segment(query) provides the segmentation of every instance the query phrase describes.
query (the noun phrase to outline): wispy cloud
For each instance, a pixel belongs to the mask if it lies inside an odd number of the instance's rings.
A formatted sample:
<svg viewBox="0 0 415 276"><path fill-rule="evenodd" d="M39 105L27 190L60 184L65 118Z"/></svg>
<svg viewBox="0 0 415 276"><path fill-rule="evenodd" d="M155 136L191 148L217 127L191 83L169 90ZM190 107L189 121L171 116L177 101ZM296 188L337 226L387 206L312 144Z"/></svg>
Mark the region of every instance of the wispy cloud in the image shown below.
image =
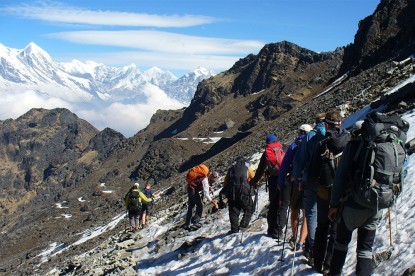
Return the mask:
<svg viewBox="0 0 415 276"><path fill-rule="evenodd" d="M64 32L49 34L49 36L59 39L61 39L75 43L86 44L114 46L125 47L153 51L171 53L212 54L216 53L227 54L244 53L259 49L265 44L255 40L247 40L227 39L193 36L167 32L139 30L129 30L127 31L84 31Z"/></svg>
<svg viewBox="0 0 415 276"><path fill-rule="evenodd" d="M220 20L213 17L198 15L163 15L140 13L113 11L91 10L76 7L66 6L59 3L50 1L46 2L41 1L36 3L36 5L25 4L5 6L0 9L3 12L13 14L21 17L51 22L80 24L109 26L162 27L186 27L209 24Z"/></svg>
<svg viewBox="0 0 415 276"><path fill-rule="evenodd" d="M174 54L155 52L131 51L127 51L123 52L108 52L102 53L94 52L78 53L76 59L84 61L90 60L110 66L122 66L133 63L138 65L143 68L147 68L155 66L167 70L177 70L190 71L201 66L206 68L213 69L216 73L230 68L242 56L230 55L205 55L201 54L196 55L186 54ZM62 54L54 58L64 62L71 62L73 59L73 54Z"/></svg>

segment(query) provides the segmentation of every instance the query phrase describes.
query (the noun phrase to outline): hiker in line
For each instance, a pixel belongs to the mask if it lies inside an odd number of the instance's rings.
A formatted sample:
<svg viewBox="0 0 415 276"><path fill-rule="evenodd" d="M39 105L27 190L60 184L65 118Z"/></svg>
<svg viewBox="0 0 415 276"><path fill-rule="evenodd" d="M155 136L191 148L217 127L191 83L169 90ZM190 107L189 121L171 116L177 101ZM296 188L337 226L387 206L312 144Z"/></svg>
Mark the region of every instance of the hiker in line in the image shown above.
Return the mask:
<svg viewBox="0 0 415 276"><path fill-rule="evenodd" d="M267 234L273 238L278 239L281 237L283 226L277 222L277 218L279 207L278 176L280 167L284 156L284 152L282 148L282 145L278 140L277 136L269 133L266 138L266 148L260 159L260 161L254 177L251 182L252 187L258 186L259 181L265 173L266 183L266 189L268 189L269 195L269 208L267 216L268 229ZM285 221L287 218L280 218Z"/></svg>
<svg viewBox="0 0 415 276"><path fill-rule="evenodd" d="M331 190L336 170L338 166L343 150L350 139L350 133L346 130L341 128L341 122L342 118L339 112L335 111L330 111L326 113L324 121L326 131L324 139L317 144L311 157L308 172L308 180L313 183L317 182L317 225L315 234L313 254L314 260L314 268L317 272L322 273L327 272L329 268L336 230L336 224L331 222L328 218L329 203Z"/></svg>
<svg viewBox="0 0 415 276"><path fill-rule="evenodd" d="M317 188L316 183L309 182L307 177L310 158L315 146L325 135L325 128L323 122L326 113L321 113L316 116L315 121L316 125L305 137L302 141L294 157L293 164L293 168L291 180L294 181L298 181L303 188L303 204L305 212L308 233L306 245L304 249L304 253L310 265L313 265L313 252L315 231L317 224L317 209L316 198Z"/></svg>
<svg viewBox="0 0 415 276"><path fill-rule="evenodd" d="M146 196L139 188L139 183L134 183L134 184L127 193L124 198L125 205L128 211L128 214L130 226L130 231L137 231L140 229L140 225L139 221L142 205L141 203L144 202L148 203L152 201L152 199L147 197Z"/></svg>
<svg viewBox="0 0 415 276"><path fill-rule="evenodd" d="M401 191L402 170L406 155L404 145L409 124L395 115L381 115L374 113L368 115L359 132L356 131L344 150L339 166L336 172L331 194L330 207L328 215L330 220L338 220L337 230L331 262L329 275L340 275L348 252L348 247L354 230L358 228L357 237L357 254L356 275L369 275L373 274L372 251L377 227L381 219L383 209L391 207L397 194ZM375 144L377 150L372 149L371 144ZM383 193L377 193L380 189Z"/></svg>
<svg viewBox="0 0 415 276"><path fill-rule="evenodd" d="M308 132L312 130L311 126L307 124L302 124L298 130L298 136L292 144L288 148L282 162L278 178L278 188L282 193L281 208L280 212L287 212L288 206L289 205L291 212L291 221L292 235L289 241L290 244L294 250L298 249L302 249L307 236L307 225L305 221L305 213L301 203L302 189L298 182L295 181L291 182L290 175L291 177L294 156L302 140ZM300 235L297 243L300 208L302 209L303 222L301 226Z"/></svg>
<svg viewBox="0 0 415 276"><path fill-rule="evenodd" d="M149 203L147 203L143 201L142 203L141 218L141 228L144 228L148 224L150 216L154 201L152 201ZM156 197L158 196L152 192L154 191L151 190L151 184L149 183L147 183L145 188L143 191L147 198L150 198L154 200L155 196Z"/></svg>
<svg viewBox="0 0 415 276"><path fill-rule="evenodd" d="M181 227L188 230L192 223L194 227L201 227L200 221L203 211L203 203L202 198L200 194L202 191L205 198L213 205L215 209L219 209L217 201L211 197L210 193L213 192L213 188L210 185L216 182L219 178L219 174L216 172L211 172L206 165L200 164L190 169L186 177L188 198L188 207L185 224ZM196 205L196 211L193 217L193 209Z"/></svg>
<svg viewBox="0 0 415 276"><path fill-rule="evenodd" d="M236 160L228 170L224 180L222 192L228 198L229 212L229 216L231 227L229 234L236 233L247 228L251 219L254 209L254 204L252 197L255 193L255 187L252 187L249 183L255 174L249 162L241 158ZM244 214L240 222L239 221L239 217L242 210Z"/></svg>

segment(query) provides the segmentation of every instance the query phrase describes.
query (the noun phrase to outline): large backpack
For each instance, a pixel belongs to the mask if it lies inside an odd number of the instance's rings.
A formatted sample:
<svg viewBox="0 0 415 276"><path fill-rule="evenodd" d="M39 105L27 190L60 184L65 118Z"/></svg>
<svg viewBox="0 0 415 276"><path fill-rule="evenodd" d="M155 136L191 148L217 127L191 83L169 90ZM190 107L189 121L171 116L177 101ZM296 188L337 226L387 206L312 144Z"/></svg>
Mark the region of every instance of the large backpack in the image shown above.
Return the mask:
<svg viewBox="0 0 415 276"><path fill-rule="evenodd" d="M332 186L336 171L341 159L343 151L350 139L350 133L344 129L337 132L333 132L327 131L326 134L327 137L319 142L319 152L318 161L311 160L312 164L312 168L318 169L318 180L319 186L327 187L328 188Z"/></svg>
<svg viewBox="0 0 415 276"><path fill-rule="evenodd" d="M236 160L230 169L229 174L229 182L227 186L225 186L225 193L226 197L230 200L235 200L239 199L244 203L248 203L249 197L255 195L255 189L249 185L248 178L248 174L249 162L243 159L238 159L240 160Z"/></svg>
<svg viewBox="0 0 415 276"><path fill-rule="evenodd" d="M141 211L141 206L142 208L141 201L139 196L139 192L135 190L131 190L128 195L128 199L127 203L128 211L132 213L137 213Z"/></svg>
<svg viewBox="0 0 415 276"><path fill-rule="evenodd" d="M193 188L198 188L196 187L200 186L197 180L203 179L204 177L208 176L209 172L209 170L207 166L203 164L200 164L190 169L186 177L186 181L189 186Z"/></svg>
<svg viewBox="0 0 415 276"><path fill-rule="evenodd" d="M403 165L406 158L406 154L404 146L406 139L406 133L409 128L409 123L402 119L397 115L388 115L374 112L369 114L362 125L361 132L361 138L356 152L353 157L353 168L352 173L353 187L352 196L355 202L364 207L377 210L391 207L402 189L403 183Z"/></svg>
<svg viewBox="0 0 415 276"><path fill-rule="evenodd" d="M282 148L277 146L273 146L272 144L268 144L266 147L265 152L265 157L266 157L268 173L271 175L278 175L282 163L283 157L284 159L285 154Z"/></svg>

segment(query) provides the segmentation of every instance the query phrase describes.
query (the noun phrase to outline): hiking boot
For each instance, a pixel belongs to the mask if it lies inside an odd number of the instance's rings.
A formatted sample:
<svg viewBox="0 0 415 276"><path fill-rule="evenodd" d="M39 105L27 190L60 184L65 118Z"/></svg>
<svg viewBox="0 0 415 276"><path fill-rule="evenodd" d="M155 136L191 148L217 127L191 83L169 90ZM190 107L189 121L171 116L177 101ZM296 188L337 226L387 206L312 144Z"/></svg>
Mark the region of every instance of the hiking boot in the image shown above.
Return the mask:
<svg viewBox="0 0 415 276"><path fill-rule="evenodd" d="M275 232L268 232L268 236L269 236L274 239L275 239L279 242L281 237L282 237L281 233Z"/></svg>
<svg viewBox="0 0 415 276"><path fill-rule="evenodd" d="M180 228L187 230L190 228L190 225L185 223L186 224L183 224Z"/></svg>
<svg viewBox="0 0 415 276"><path fill-rule="evenodd" d="M227 232L228 235L231 234L239 233L239 230L231 230Z"/></svg>

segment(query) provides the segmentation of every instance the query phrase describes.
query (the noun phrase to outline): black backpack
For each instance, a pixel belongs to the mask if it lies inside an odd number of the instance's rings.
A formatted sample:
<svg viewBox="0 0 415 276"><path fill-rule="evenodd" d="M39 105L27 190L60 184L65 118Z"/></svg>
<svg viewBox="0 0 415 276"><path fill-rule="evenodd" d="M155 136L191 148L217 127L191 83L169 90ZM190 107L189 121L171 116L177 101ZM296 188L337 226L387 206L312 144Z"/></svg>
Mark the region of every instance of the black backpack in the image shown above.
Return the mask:
<svg viewBox="0 0 415 276"><path fill-rule="evenodd" d="M336 171L341 159L343 151L349 141L351 136L349 132L344 129L337 131L326 131L326 138L320 141L318 149L319 153L319 161L313 161L313 167L316 168L317 166L318 174L318 181L319 185L328 188L332 186Z"/></svg>
<svg viewBox="0 0 415 276"><path fill-rule="evenodd" d="M248 180L248 172L249 162L243 159L237 159L234 163L230 169L230 176L228 185L225 188L225 194L228 199L232 200L246 198L255 194L255 190L249 185Z"/></svg>
<svg viewBox="0 0 415 276"><path fill-rule="evenodd" d="M402 189L403 183L403 167L406 157L406 152L404 147L406 140L406 133L409 128L409 123L404 120L397 115L388 115L375 112L368 114L362 125L360 141L357 149L353 156L353 170L352 174L353 186L352 197L355 202L364 207L377 210L391 207Z"/></svg>
<svg viewBox="0 0 415 276"><path fill-rule="evenodd" d="M137 213L141 211L141 206L142 208L141 201L139 196L139 192L133 190L129 192L128 197L128 204L127 202L128 211L132 213Z"/></svg>

